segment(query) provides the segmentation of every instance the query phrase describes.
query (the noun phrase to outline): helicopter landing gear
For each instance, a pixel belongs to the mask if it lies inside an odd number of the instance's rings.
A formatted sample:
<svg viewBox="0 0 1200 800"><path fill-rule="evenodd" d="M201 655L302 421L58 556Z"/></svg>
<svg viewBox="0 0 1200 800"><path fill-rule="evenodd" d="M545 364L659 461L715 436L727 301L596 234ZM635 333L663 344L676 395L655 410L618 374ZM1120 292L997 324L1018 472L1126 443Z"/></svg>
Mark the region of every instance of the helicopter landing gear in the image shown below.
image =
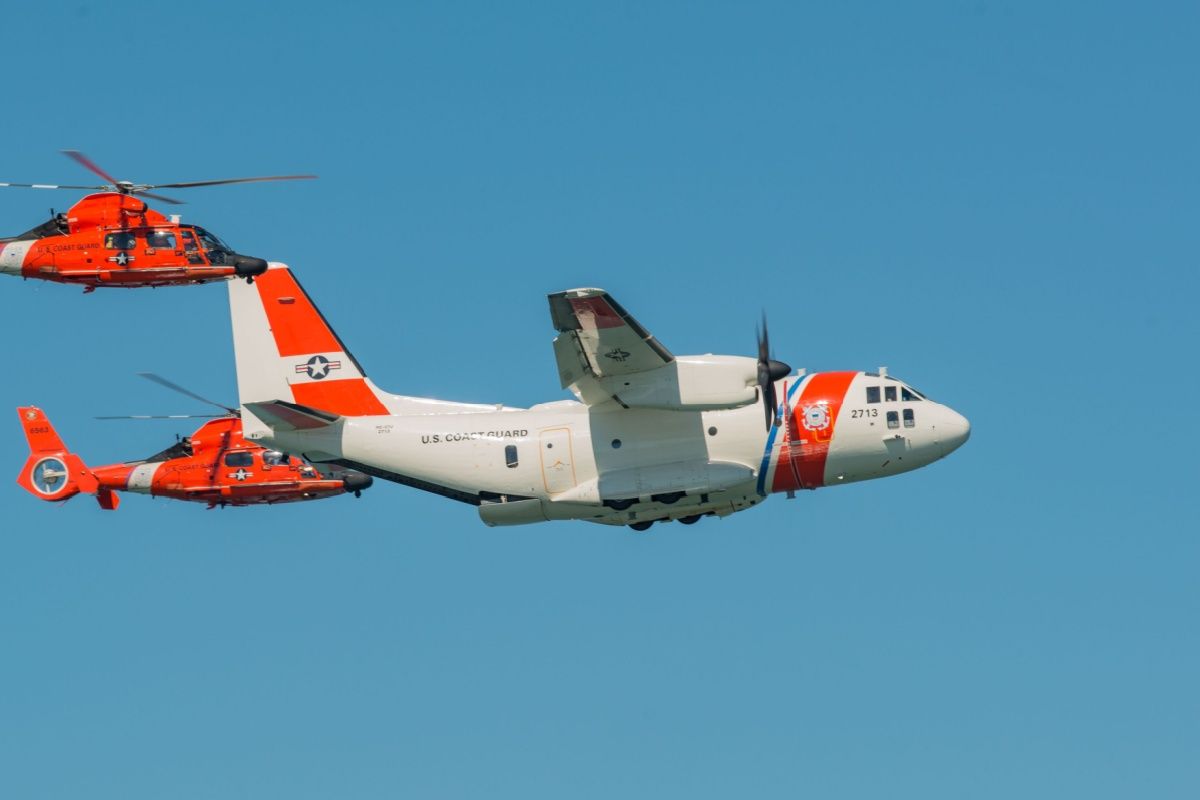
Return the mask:
<svg viewBox="0 0 1200 800"><path fill-rule="evenodd" d="M639 532L643 532L647 530L652 526L654 521L651 520L647 521L642 521L631 523L627 526L633 530Z"/></svg>
<svg viewBox="0 0 1200 800"><path fill-rule="evenodd" d="M694 524L700 520L702 515L697 514L695 515L691 515L679 518L677 521L685 525L690 525Z"/></svg>
<svg viewBox="0 0 1200 800"><path fill-rule="evenodd" d="M254 280L254 276L249 276L245 278L247 285L253 285L255 281Z"/></svg>

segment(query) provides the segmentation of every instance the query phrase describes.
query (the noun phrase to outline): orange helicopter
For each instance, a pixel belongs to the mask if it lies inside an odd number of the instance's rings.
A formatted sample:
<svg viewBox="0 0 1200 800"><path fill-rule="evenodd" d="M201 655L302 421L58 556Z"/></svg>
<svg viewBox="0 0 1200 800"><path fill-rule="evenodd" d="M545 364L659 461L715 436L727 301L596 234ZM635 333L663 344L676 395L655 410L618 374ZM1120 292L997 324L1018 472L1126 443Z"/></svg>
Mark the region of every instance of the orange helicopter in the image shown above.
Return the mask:
<svg viewBox="0 0 1200 800"><path fill-rule="evenodd" d="M37 498L53 502L65 501L80 493L95 494L102 509L115 510L120 503L118 492L126 491L204 503L210 508L315 500L351 492L357 497L374 482L370 476L350 469L325 475L297 457L251 443L242 437L242 425L237 410L210 401L151 373L139 373L148 379L225 410L223 415L198 415L103 417L97 419L178 419L205 416L213 417L190 436L145 459L91 468L66 447L41 409L31 406L17 408L31 452L16 481Z"/></svg>
<svg viewBox="0 0 1200 800"><path fill-rule="evenodd" d="M182 202L150 191L162 188L172 189L267 181L313 179L313 175L269 176L160 184L138 184L117 180L79 151L64 150L69 157L108 182L100 186L0 183L0 187L89 190L95 192L82 198L65 213L53 213L50 220L19 235L0 239L0 272L16 276L84 286L87 293L101 287L132 288L195 284L240 277L250 281L268 268L265 260L236 253L222 240L200 226L181 224L178 215L167 216L150 208L139 196L177 205Z"/></svg>

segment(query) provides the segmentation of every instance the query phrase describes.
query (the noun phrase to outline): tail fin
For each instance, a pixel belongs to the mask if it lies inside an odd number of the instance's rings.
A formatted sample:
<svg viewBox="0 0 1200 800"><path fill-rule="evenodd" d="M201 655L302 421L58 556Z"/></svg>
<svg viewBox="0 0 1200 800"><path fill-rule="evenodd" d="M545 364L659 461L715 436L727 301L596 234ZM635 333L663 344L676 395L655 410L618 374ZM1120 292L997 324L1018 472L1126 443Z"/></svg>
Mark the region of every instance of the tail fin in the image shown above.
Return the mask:
<svg viewBox="0 0 1200 800"><path fill-rule="evenodd" d="M68 450L42 411L35 407L19 407L18 411L31 453L17 479L18 484L35 496L46 501L63 501L81 492L96 494L99 489L98 480L79 457ZM109 498L112 507L116 506L114 496Z"/></svg>
<svg viewBox="0 0 1200 800"><path fill-rule="evenodd" d="M345 416L389 414L384 395L367 379L360 365L349 352L285 264L274 263L252 284L237 280L228 282L240 403L293 402L307 407ZM249 419L252 413L244 420L250 434L258 421Z"/></svg>

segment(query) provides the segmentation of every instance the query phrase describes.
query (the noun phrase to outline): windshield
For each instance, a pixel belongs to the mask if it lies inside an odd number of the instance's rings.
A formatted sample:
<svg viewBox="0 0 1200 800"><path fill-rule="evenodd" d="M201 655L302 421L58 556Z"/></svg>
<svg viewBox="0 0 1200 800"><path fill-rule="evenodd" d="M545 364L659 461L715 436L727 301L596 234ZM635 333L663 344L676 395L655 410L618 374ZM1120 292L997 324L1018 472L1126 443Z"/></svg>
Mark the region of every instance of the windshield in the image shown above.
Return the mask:
<svg viewBox="0 0 1200 800"><path fill-rule="evenodd" d="M231 248L221 240L213 234L198 226L194 229L205 250L209 251L232 252Z"/></svg>

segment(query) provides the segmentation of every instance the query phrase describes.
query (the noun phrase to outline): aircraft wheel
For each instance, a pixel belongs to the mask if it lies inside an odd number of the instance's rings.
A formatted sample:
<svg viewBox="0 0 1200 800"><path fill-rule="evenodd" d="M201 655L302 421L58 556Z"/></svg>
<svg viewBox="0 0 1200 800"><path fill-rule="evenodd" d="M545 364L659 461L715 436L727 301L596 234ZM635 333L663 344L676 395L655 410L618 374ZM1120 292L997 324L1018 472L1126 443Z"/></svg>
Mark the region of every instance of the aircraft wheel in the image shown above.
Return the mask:
<svg viewBox="0 0 1200 800"><path fill-rule="evenodd" d="M245 279L248 285L253 285L255 281L253 276L249 276Z"/></svg>
<svg viewBox="0 0 1200 800"><path fill-rule="evenodd" d="M678 519L678 522L685 525L690 525L694 524L700 520L702 515L690 515Z"/></svg>
<svg viewBox="0 0 1200 800"><path fill-rule="evenodd" d="M646 531L653 525L653 521L641 521L632 523L627 526L635 531L640 532Z"/></svg>
<svg viewBox="0 0 1200 800"><path fill-rule="evenodd" d="M362 493L361 490L357 490L353 492L356 499L361 498Z"/></svg>

